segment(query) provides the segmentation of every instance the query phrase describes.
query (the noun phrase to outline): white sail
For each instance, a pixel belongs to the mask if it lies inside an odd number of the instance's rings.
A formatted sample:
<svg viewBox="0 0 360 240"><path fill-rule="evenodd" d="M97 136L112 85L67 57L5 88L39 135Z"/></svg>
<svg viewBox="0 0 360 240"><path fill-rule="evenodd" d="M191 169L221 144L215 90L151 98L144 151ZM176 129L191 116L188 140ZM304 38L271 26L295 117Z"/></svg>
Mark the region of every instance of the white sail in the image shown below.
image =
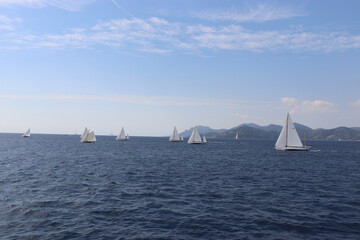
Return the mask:
<svg viewBox="0 0 360 240"><path fill-rule="evenodd" d="M96 138L94 132L95 131L91 131L91 133L89 128L83 137L80 141L83 143L89 143L96 142Z"/></svg>
<svg viewBox="0 0 360 240"><path fill-rule="evenodd" d="M287 114L287 117L284 125L282 129L275 145L276 150L308 150L308 147L305 147L302 143L297 132L293 122L289 114Z"/></svg>
<svg viewBox="0 0 360 240"><path fill-rule="evenodd" d="M238 133L237 131L235 138L236 139L238 139Z"/></svg>
<svg viewBox="0 0 360 240"><path fill-rule="evenodd" d="M23 135L23 137L30 137L30 129L28 129Z"/></svg>
<svg viewBox="0 0 360 240"><path fill-rule="evenodd" d="M87 127L86 126L83 132L80 137L82 139L88 131Z"/></svg>
<svg viewBox="0 0 360 240"><path fill-rule="evenodd" d="M125 135L124 127L123 126L119 134L116 139L116 140L121 141L128 140L129 138L129 137Z"/></svg>
<svg viewBox="0 0 360 240"><path fill-rule="evenodd" d="M191 135L188 141L188 144L199 144L203 143L199 133L197 130L196 126L195 126Z"/></svg>
<svg viewBox="0 0 360 240"><path fill-rule="evenodd" d="M288 129L287 146L290 147L303 147L303 145L301 141L294 125L290 116L289 114L288 116Z"/></svg>
<svg viewBox="0 0 360 240"><path fill-rule="evenodd" d="M181 141L181 139L178 134L176 127L174 127L173 131L169 139L169 141L173 142L177 142Z"/></svg>
<svg viewBox="0 0 360 240"><path fill-rule="evenodd" d="M127 134L126 137L127 140L129 140L129 134Z"/></svg>
<svg viewBox="0 0 360 240"><path fill-rule="evenodd" d="M207 141L205 136L203 136L203 141L202 139L203 143L207 143Z"/></svg>

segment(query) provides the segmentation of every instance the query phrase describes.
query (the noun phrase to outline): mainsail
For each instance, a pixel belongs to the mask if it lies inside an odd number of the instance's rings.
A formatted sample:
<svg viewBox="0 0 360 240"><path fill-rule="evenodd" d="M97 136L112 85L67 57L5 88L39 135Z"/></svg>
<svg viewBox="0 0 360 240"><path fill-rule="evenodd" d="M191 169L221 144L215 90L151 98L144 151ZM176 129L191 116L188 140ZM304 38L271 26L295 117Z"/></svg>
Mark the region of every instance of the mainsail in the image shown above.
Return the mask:
<svg viewBox="0 0 360 240"><path fill-rule="evenodd" d="M182 141L178 134L176 127L174 127L173 131L169 139L169 141L174 142L178 142Z"/></svg>
<svg viewBox="0 0 360 240"><path fill-rule="evenodd" d="M119 134L116 138L116 140L121 141L128 140L129 138L130 137L125 135L124 127L123 126Z"/></svg>
<svg viewBox="0 0 360 240"><path fill-rule="evenodd" d="M83 132L80 137L82 139L88 131L87 127L86 126Z"/></svg>
<svg viewBox="0 0 360 240"><path fill-rule="evenodd" d="M94 132L95 131L91 131L90 133L90 129L88 129L85 134L81 139L80 141L83 143L89 143L96 142L96 138Z"/></svg>
<svg viewBox="0 0 360 240"><path fill-rule="evenodd" d="M199 144L204 143L201 138L199 132L197 131L197 127L195 126L191 135L188 141L188 144Z"/></svg>
<svg viewBox="0 0 360 240"><path fill-rule="evenodd" d="M302 143L297 132L293 122L288 112L287 117L282 129L275 145L276 150L308 150L308 147L305 147Z"/></svg>
<svg viewBox="0 0 360 240"><path fill-rule="evenodd" d="M30 137L30 129L28 129L23 135L23 137Z"/></svg>

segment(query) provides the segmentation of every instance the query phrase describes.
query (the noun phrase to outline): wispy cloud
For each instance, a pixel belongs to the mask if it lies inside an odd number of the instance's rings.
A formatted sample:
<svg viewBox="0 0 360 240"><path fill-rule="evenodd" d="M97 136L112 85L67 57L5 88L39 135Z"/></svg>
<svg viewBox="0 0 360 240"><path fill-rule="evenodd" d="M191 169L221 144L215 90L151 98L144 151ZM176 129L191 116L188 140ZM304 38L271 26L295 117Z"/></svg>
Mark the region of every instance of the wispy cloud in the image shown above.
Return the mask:
<svg viewBox="0 0 360 240"><path fill-rule="evenodd" d="M335 108L335 104L332 103L327 101L321 100L312 100L314 101L306 100L300 102L295 98L293 98L285 97L281 99L282 104L289 108L291 113L298 112L312 112L317 113L335 112L339 111Z"/></svg>
<svg viewBox="0 0 360 240"><path fill-rule="evenodd" d="M223 100L207 99L185 98L174 97L160 96L148 96L150 97L132 95L112 96L79 95L27 95L5 94L0 94L0 99L23 100L46 100L69 101L75 101L98 102L113 102L123 104L136 104L143 105L166 106L180 106L195 107L208 106L226 108L235 108L239 106L248 104L243 101L233 100Z"/></svg>
<svg viewBox="0 0 360 240"><path fill-rule="evenodd" d="M70 11L76 11L80 9L85 5L88 4L95 2L97 0L0 0L0 6L11 7L15 6L19 6L31 8L40 8L50 6L59 8Z"/></svg>
<svg viewBox="0 0 360 240"><path fill-rule="evenodd" d="M192 16L198 18L205 20L216 21L223 21L246 22L263 22L290 18L299 16L303 16L303 14L291 8L282 6L274 6L267 4L260 4L255 7L250 7L245 10L247 11L240 12L234 9L228 10L221 10L202 12L193 13Z"/></svg>
<svg viewBox="0 0 360 240"><path fill-rule="evenodd" d="M177 51L184 52L213 51L217 51L221 50L262 52L267 51L318 52L327 52L360 49L360 35L352 35L342 32L324 32L320 33L301 30L272 31L252 30L247 29L240 25L232 24L216 26L212 25L196 24L191 24L176 22L171 22L166 19L155 17L145 19L137 18L130 18L115 19L108 21L99 23L88 28L78 29L72 29L60 34L27 34L15 31L4 34L0 34L0 44L2 48L65 48L69 47L84 48L98 46L107 46L113 48L123 48L128 50L143 51L155 53L167 53Z"/></svg>
<svg viewBox="0 0 360 240"><path fill-rule="evenodd" d="M360 99L359 99L355 101L350 103L350 105L354 106L358 108L360 108Z"/></svg>
<svg viewBox="0 0 360 240"><path fill-rule="evenodd" d="M2 30L11 31L15 30L16 25L22 22L22 19L18 18L10 18L6 16L2 15L0 15L0 31Z"/></svg>

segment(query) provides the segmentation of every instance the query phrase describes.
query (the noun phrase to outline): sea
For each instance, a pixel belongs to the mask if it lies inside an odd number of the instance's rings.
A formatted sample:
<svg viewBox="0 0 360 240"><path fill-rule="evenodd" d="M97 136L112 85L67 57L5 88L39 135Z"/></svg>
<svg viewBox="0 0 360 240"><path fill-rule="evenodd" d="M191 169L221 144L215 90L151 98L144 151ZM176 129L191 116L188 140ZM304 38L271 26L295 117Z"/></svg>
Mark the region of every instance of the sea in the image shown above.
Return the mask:
<svg viewBox="0 0 360 240"><path fill-rule="evenodd" d="M22 138L20 134L0 134L0 239L190 239L360 239L360 142L334 141L307 141L313 147L307 152L283 152L274 150L275 140L260 140L208 139L208 143L203 145L189 145L185 142L171 143L168 138L154 137L130 137L130 141L115 141L115 137L97 135L97 142L89 144L81 143L79 136L33 134L30 138Z"/></svg>

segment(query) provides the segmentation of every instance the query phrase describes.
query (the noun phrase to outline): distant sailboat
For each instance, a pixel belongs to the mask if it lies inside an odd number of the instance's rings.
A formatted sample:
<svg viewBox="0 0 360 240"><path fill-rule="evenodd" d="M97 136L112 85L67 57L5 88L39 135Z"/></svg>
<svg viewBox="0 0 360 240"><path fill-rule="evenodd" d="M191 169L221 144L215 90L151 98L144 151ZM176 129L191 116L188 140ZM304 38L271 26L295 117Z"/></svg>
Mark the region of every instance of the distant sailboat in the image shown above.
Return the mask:
<svg viewBox="0 0 360 240"><path fill-rule="evenodd" d="M290 151L305 151L309 150L309 146L304 146L301 141L295 127L289 114L288 112L287 116L286 121L283 127L275 145L275 149L277 150Z"/></svg>
<svg viewBox="0 0 360 240"><path fill-rule="evenodd" d="M200 144L207 143L203 141L200 136L199 132L197 130L196 126L195 126L191 135L188 141L188 144ZM206 142L206 137L205 140Z"/></svg>
<svg viewBox="0 0 360 240"><path fill-rule="evenodd" d="M179 135L178 134L176 127L174 127L173 131L169 139L170 142L181 142L183 141Z"/></svg>
<svg viewBox="0 0 360 240"><path fill-rule="evenodd" d="M207 143L206 137L204 135L203 138L203 143Z"/></svg>
<svg viewBox="0 0 360 240"><path fill-rule="evenodd" d="M28 129L23 135L23 137L27 137L26 138L30 137L30 129Z"/></svg>
<svg viewBox="0 0 360 240"><path fill-rule="evenodd" d="M86 131L84 135L81 139L80 141L83 143L91 143L96 142L96 138L94 132L95 131L91 131L90 133L90 129L87 129L86 127Z"/></svg>
<svg viewBox="0 0 360 240"><path fill-rule="evenodd" d="M119 134L116 138L117 141L122 141L129 140L129 135L125 135L124 127L123 126Z"/></svg>
<svg viewBox="0 0 360 240"><path fill-rule="evenodd" d="M238 132L236 132L236 134L235 139L239 139L238 134Z"/></svg>

